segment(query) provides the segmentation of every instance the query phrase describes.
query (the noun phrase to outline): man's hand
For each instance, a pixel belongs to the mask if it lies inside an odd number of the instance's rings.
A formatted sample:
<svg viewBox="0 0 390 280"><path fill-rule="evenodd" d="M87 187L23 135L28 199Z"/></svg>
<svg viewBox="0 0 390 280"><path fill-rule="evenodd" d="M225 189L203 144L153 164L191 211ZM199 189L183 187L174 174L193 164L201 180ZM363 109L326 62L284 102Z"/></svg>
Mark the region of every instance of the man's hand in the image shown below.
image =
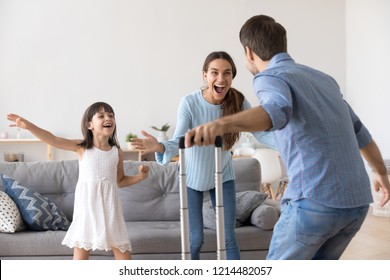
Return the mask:
<svg viewBox="0 0 390 280"><path fill-rule="evenodd" d="M374 189L377 193L378 192L381 190L382 190L383 196L381 197L380 206L383 207L390 201L390 186L388 176L387 174L383 175L377 174L379 173L374 172L373 175L373 183Z"/></svg>
<svg viewBox="0 0 390 280"><path fill-rule="evenodd" d="M210 122L199 126L194 128L186 133L185 136L185 147L191 147L195 145L200 146L204 146L213 145L215 144L215 140L217 136L223 136L224 134L223 127L219 120L215 120L217 121Z"/></svg>

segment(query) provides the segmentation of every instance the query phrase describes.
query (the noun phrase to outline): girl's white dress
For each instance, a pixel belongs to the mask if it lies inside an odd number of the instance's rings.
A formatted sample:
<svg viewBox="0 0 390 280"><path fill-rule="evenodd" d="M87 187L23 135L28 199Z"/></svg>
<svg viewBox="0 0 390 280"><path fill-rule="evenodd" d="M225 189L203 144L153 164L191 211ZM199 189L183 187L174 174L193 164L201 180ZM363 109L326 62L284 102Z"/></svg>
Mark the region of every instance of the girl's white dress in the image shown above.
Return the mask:
<svg viewBox="0 0 390 280"><path fill-rule="evenodd" d="M122 252L131 251L131 244L128 235L123 215L121 203L118 194L117 179L118 149L115 145L110 151L103 151L94 147L85 151L83 159L79 161L79 177L75 192L75 197L73 219L72 223L62 243L62 244L72 248L74 247L83 248L87 250L110 250L115 247Z"/></svg>

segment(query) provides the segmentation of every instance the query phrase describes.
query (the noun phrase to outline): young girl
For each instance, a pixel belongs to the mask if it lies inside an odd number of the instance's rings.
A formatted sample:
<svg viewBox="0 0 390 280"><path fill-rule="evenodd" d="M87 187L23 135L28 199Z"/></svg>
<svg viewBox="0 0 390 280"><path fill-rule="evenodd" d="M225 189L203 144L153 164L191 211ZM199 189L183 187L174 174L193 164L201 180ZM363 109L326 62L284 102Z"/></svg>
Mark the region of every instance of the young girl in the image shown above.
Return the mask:
<svg viewBox="0 0 390 280"><path fill-rule="evenodd" d="M7 118L14 123L9 126L16 126L28 130L39 139L54 147L75 152L79 155L79 177L75 192L75 198L73 220L62 244L74 249L74 259L88 259L90 250L112 250L116 259L131 259L131 246L123 216L121 204L117 192L117 187L123 187L135 184L146 178L149 170L144 166L139 166L139 174L134 176L125 176L123 166L123 153L119 147L116 135L116 123L114 111L110 105L102 102L98 102L91 105L86 111L82 119L82 132L85 140L71 140L58 137L15 114L8 114Z"/></svg>
<svg viewBox="0 0 390 280"><path fill-rule="evenodd" d="M250 104L239 91L231 87L234 78L236 74L236 67L230 55L222 51L210 53L206 58L203 65L203 77L205 84L203 88L187 95L182 100L178 112L178 122L172 140L159 142L151 135L143 131L144 139L133 139L133 145L146 152L157 152L156 159L159 163L164 164L170 161L172 157L178 155L178 141L188 130L201 124L209 122L224 116L233 114L250 108ZM199 259L204 238L203 231L203 217L202 213L203 195L206 191L210 193L212 203L215 207L214 156L214 148L210 146L206 147L196 146L186 150L186 173L189 215L190 243L191 259ZM222 163L223 177L223 188L226 250L228 259L240 259L240 254L235 235L236 196L235 189L235 177L232 164L232 158L230 150L239 137L238 133L223 135ZM260 141L274 145L273 137L269 134L262 132L253 134Z"/></svg>

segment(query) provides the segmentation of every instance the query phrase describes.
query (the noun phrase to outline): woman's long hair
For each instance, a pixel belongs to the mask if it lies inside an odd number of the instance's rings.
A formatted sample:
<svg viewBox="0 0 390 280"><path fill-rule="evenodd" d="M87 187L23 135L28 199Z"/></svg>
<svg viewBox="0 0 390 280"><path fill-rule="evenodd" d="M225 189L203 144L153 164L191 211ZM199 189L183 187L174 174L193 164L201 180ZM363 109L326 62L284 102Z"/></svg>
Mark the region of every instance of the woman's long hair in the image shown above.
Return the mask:
<svg viewBox="0 0 390 280"><path fill-rule="evenodd" d="M243 110L244 95L236 89L231 87L225 97L222 104L221 113L221 117L231 115L239 112ZM229 54L223 51L217 51L209 54L206 58L203 65L203 71L207 73L210 62L216 59L223 59L229 62L232 68L233 80L236 75L237 71L235 64L233 60ZM240 135L237 131L237 133L226 133L223 137L223 144L225 150L230 150L238 140Z"/></svg>
<svg viewBox="0 0 390 280"><path fill-rule="evenodd" d="M226 96L222 105L222 108L221 117L234 114L242 111L243 107L244 95L239 91L234 88L230 88ZM237 133L226 133L223 137L224 146L226 150L230 150L233 146L239 139L240 135L239 132L235 132Z"/></svg>

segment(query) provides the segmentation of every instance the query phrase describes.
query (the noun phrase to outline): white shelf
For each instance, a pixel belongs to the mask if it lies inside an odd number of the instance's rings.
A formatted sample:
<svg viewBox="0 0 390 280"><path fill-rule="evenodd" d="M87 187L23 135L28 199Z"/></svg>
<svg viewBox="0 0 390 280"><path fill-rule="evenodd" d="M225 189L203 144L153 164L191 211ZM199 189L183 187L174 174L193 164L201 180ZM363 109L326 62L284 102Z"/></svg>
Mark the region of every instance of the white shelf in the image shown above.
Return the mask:
<svg viewBox="0 0 390 280"><path fill-rule="evenodd" d="M0 144L21 144L38 143L42 143L46 145L47 145L47 158L48 160L52 160L52 147L49 145L38 139L30 138L22 138L20 139L0 139Z"/></svg>
<svg viewBox="0 0 390 280"><path fill-rule="evenodd" d="M122 150L124 154L124 159L132 159L132 155L134 155L134 153L138 161L141 161L142 159L142 150L130 150L125 148L125 149ZM130 155L128 156L125 155Z"/></svg>

